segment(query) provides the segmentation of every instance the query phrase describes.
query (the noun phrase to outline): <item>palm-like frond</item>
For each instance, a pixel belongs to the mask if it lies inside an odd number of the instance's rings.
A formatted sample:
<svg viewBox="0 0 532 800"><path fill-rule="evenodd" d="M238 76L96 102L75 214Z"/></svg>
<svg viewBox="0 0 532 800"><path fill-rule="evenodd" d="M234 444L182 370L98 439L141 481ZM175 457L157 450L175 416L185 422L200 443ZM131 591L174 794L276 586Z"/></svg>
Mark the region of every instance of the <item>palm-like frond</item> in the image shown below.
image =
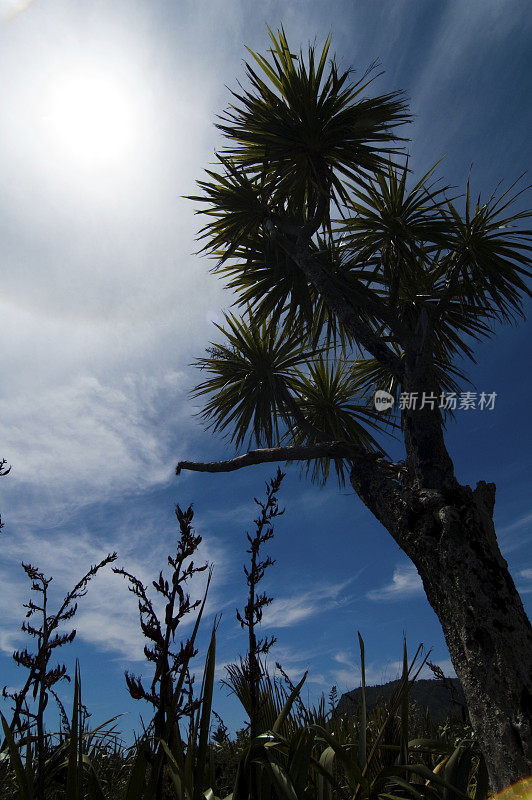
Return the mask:
<svg viewBox="0 0 532 800"><path fill-rule="evenodd" d="M258 716L257 727L261 733L272 730L284 707L290 695L284 685L270 676L263 664L259 661L260 669L260 677L257 688L258 692ZM246 663L226 665L227 678L221 682L237 697L249 717L251 712L251 692L250 679L246 669ZM283 727L284 732L289 732L297 728L297 711L291 708Z"/></svg>
<svg viewBox="0 0 532 800"><path fill-rule="evenodd" d="M247 310L247 323L229 315L222 331L227 339L195 363L209 375L195 390L196 396L209 396L202 415L212 429L228 433L238 448L248 436L262 446L289 440L295 444L332 440L348 441L369 449L380 449L372 433L386 431L395 419L373 409L367 395L382 387L398 398L404 388L379 361L364 356L383 353L377 339L401 359L405 353L426 355L426 342L432 349L426 384L429 391L458 392L467 378L455 364L459 357L473 358L475 341L491 335L493 322L519 315L530 269L531 231L518 228L532 213L512 210L521 193L512 187L472 206L468 183L463 215L448 192L433 176L435 166L418 180L411 180L408 163L397 164L399 138L394 129L409 119L399 92L367 99L362 95L373 79L370 71L356 82L329 59L329 39L319 55L311 45L307 55L291 53L283 30L271 35L272 47L267 58L250 51L255 65L246 64L250 88L233 93L233 103L217 125L229 142L218 158L220 168L208 171L197 200L208 219L200 234L204 250L216 258L215 271L235 294L235 303ZM331 464L326 460L315 463L313 478L326 477ZM357 343L347 329L360 331L365 348L357 362ZM345 321L345 328L333 311L341 294L349 301L338 313ZM343 218L332 224L329 215L333 203ZM334 464L341 480L344 466Z"/></svg>
<svg viewBox="0 0 532 800"><path fill-rule="evenodd" d="M305 364L314 354L305 347L306 339L297 333L288 334L267 323L258 324L251 318L248 324L231 314L226 316L226 327L216 326L227 340L221 344L212 344L207 357L197 359L194 365L212 375L193 390L193 397L211 395L201 414L215 432L229 430L237 447L249 437L250 443L254 437L257 444L271 446L279 441L282 434L278 423L290 424L290 411L293 406L291 395L296 374L295 369Z"/></svg>
<svg viewBox="0 0 532 800"><path fill-rule="evenodd" d="M380 169L397 149L392 143L401 140L392 129L410 120L401 92L395 92L372 98L363 98L362 94L372 80L367 73L357 82L352 82L350 70L339 72L334 60L327 65L330 42L328 38L318 59L314 47L310 45L306 62L303 53L292 54L282 28L276 36L270 31L272 46L269 59L249 50L260 71L245 65L251 89L240 93L233 92L234 102L222 117L218 126L232 143L224 152L237 164L254 174L261 174L264 170L276 180L275 195L277 201L299 211L307 207L310 214L314 213L320 197L346 199L347 195L341 176L356 180L362 175Z"/></svg>
<svg viewBox="0 0 532 800"><path fill-rule="evenodd" d="M276 323L281 317L290 330L295 326L307 330L315 347L324 332L328 342L341 341L344 345L351 340L336 318L330 314L326 303L291 258L268 237L260 235L243 243L234 253L231 262L219 264L214 271L228 279L226 286L234 291L237 297L237 305L250 308L255 319L262 322L271 317ZM312 255L342 289L358 306L377 309L377 298L373 289L368 286L372 274L370 265L353 262L352 257L340 240L324 235L309 244Z"/></svg>
<svg viewBox="0 0 532 800"><path fill-rule="evenodd" d="M238 305L245 308L249 306L255 319L263 321L272 316L277 319L283 314L287 314L287 321L289 325L300 322L307 326L311 326L314 316L314 299L315 293L311 284L290 257L267 236L259 235L253 240L248 240L235 253L231 263L224 263L215 268L216 272L228 280L225 286L235 292Z"/></svg>
<svg viewBox="0 0 532 800"><path fill-rule="evenodd" d="M350 248L358 260L375 263L373 280L385 289L393 304L401 291L414 296L420 292L419 279L420 264L425 271L430 265L430 253L443 245L448 225L440 210L442 204L446 202L445 187L437 187L436 182L428 183L436 164L411 188L407 187L408 163L399 169L390 163L386 171L380 172L352 188L352 195L347 205L350 216L339 222L337 230L343 235L346 246Z"/></svg>
<svg viewBox="0 0 532 800"><path fill-rule="evenodd" d="M468 180L466 191L465 212L463 218L452 202L448 202L446 216L450 228L446 245L450 255L447 264L445 288L449 288L452 295L477 308L479 315L509 319L522 314L522 298L524 294L531 294L524 279L532 277L530 253L532 248L528 242L532 234L531 230L515 228L517 222L532 218L532 211L509 213L509 209L527 188L513 193L517 181L498 196L496 190L485 204L481 204L480 195L473 210Z"/></svg>
<svg viewBox="0 0 532 800"><path fill-rule="evenodd" d="M263 178L251 176L235 166L231 160L220 155L216 154L224 169L221 173L206 169L211 181L196 181L203 194L187 196L187 199L207 204L208 207L196 211L209 217L209 222L199 231L198 240L207 239L207 244L201 249L212 254L223 262L231 257L243 243L253 240L261 231L264 220L273 209L269 203L269 190Z"/></svg>
<svg viewBox="0 0 532 800"><path fill-rule="evenodd" d="M295 432L293 439L296 444L318 440L313 430L320 433L323 440L349 442L369 451L383 451L382 447L370 432L371 428L377 432L389 432L390 426L388 420L367 404L360 391L349 364L341 359L332 364L327 356L320 355L309 364L307 373L299 372L298 380L294 384L299 410L312 430L301 428ZM315 460L312 466L312 478L326 480L330 469L330 458ZM335 469L342 484L345 478L343 459L335 459Z"/></svg>
<svg viewBox="0 0 532 800"><path fill-rule="evenodd" d="M492 317L488 309L472 305L454 297L448 304L445 314L438 318L435 326L433 347L435 356L450 365L453 359L457 357L466 357L475 362L473 343L491 335L492 329L489 323ZM438 304L432 299L426 305L435 312Z"/></svg>
<svg viewBox="0 0 532 800"><path fill-rule="evenodd" d="M407 187L407 165L401 170L390 165L386 174L381 173L353 188L353 196L348 205L350 216L338 223L337 230L356 259L373 265L372 281L375 289L393 311L406 335L414 333L422 307L426 308L434 323L434 352L442 367L457 355L473 356L471 342L492 334L491 322L500 317L506 318L520 312L522 295L529 292L524 279L531 276L529 252L532 248L525 242L531 231L511 228L516 223L532 215L528 212L509 213L508 208L522 193L512 194L512 187L498 197L495 192L486 204L477 203L473 211L468 184L463 219L452 201L446 197L446 189L428 181L434 167L411 188Z"/></svg>

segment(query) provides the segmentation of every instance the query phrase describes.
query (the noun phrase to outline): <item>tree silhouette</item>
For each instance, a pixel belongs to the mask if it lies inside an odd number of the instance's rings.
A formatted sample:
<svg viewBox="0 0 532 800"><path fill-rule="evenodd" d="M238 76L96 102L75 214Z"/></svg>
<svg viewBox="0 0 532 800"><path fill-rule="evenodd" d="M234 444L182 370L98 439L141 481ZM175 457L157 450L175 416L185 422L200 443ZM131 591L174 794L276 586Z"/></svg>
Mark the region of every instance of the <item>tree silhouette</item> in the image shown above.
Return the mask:
<svg viewBox="0 0 532 800"><path fill-rule="evenodd" d="M311 46L307 56L292 53L282 31L272 37L268 58L251 52L255 65L246 65L250 88L233 93L233 103L218 124L228 143L194 198L208 218L200 233L204 251L216 259L215 271L235 293L243 318L230 314L218 329L221 337L196 364L206 376L195 392L207 400L202 414L210 429L228 434L237 448L254 442L258 448L227 461L209 463L180 461L176 471L226 472L257 463L300 461L317 481L326 481L332 465L341 481L349 480L354 490L416 566L429 601L442 626L452 661L464 689L473 726L486 759L493 789L498 790L532 773L532 629L496 540L493 522L495 486L480 480L475 489L457 482L443 432L454 408L477 402L482 409L495 398L466 391L466 376L457 365L458 358L473 358L473 344L493 334L494 323L522 317L522 296L528 292L530 232L517 226L532 214L513 210L521 191L516 184L473 202L468 182L463 211L429 172L416 181L400 151L397 131L410 117L399 92L368 98L371 73L356 81L328 60L329 39L320 55ZM402 437L405 461L393 462L385 453L383 433Z"/></svg>
<svg viewBox="0 0 532 800"><path fill-rule="evenodd" d="M258 725L260 707L259 686L263 671L260 657L267 654L276 641L276 636L257 637L256 629L262 619L263 609L271 603L273 598L267 596L265 592L259 593L258 586L264 576L266 569L275 563L270 556L260 560L260 547L274 537L273 520L285 512L278 507L277 494L285 474L278 469L275 477L266 483L266 498L264 502L254 499L260 510L255 521L255 535L246 534L250 546L247 552L250 556L250 567L243 566L249 591L247 602L242 614L237 608L236 617L242 628L248 628L248 652L246 658L241 661L240 672L249 686L249 700L250 736L253 741L261 732Z"/></svg>
<svg viewBox="0 0 532 800"><path fill-rule="evenodd" d="M146 586L136 577L122 568L113 568L113 572L126 578L129 584L128 590L137 597L141 631L149 643L143 647L146 659L154 665L154 675L148 689L140 678L125 670L125 679L130 696L135 700L145 700L154 707L153 725L154 751L158 745L158 741L166 736L169 729L172 736L179 737L178 724L180 719L192 715L199 705L199 701L193 699L193 686L194 678L189 669L189 663L197 653L195 638L213 571L207 563L197 566L193 559L202 540L194 531L192 524L194 513L191 505L185 511L177 504L175 510L179 529L174 556L168 555L168 564L173 572L168 580L161 570L157 580L152 580L152 586L164 602L164 619L159 618L156 607L148 594ZM193 576L209 570L203 601L199 600L192 602L186 588ZM201 608L192 634L175 646L175 637L183 618L194 612L200 606ZM158 797L162 792L162 772L157 787Z"/></svg>
<svg viewBox="0 0 532 800"><path fill-rule="evenodd" d="M53 578L47 578L38 568L22 562L23 569L31 582L31 591L36 593L38 599L35 603L31 598L25 606L27 619L37 615L41 620L40 627L26 621L22 623L22 630L37 641L36 652L32 653L26 649L13 651L13 659L17 665L26 668L29 672L26 682L20 690L11 693L5 686L2 692L2 697L12 699L14 703L10 730L25 733L35 724L36 730L37 774L35 783L37 800L44 800L45 790L45 759L46 755L45 740L44 715L50 693L58 703L63 718L64 710L53 688L59 682L64 679L70 681L66 666L62 664L49 668L49 662L53 652L56 648L72 643L76 635L75 628L68 633L58 633L58 628L75 616L78 606L76 601L87 594L88 584L100 569L116 560L116 552L108 555L101 561L92 566L65 597L58 611L54 614L50 613L48 601L48 588ZM30 690L36 705L35 713L27 709L23 712ZM1 750L7 749L7 740L3 741ZM22 723L21 714L26 715L26 721Z"/></svg>

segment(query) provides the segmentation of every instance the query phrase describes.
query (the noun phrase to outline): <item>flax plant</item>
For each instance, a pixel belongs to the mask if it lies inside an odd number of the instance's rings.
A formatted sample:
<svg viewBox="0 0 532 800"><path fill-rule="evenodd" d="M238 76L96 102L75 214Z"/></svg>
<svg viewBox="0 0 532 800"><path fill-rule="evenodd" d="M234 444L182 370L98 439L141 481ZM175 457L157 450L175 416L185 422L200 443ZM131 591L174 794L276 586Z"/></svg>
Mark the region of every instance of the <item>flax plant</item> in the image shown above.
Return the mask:
<svg viewBox="0 0 532 800"><path fill-rule="evenodd" d="M250 556L250 567L243 566L249 590L247 603L242 614L237 608L236 617L242 628L248 628L248 654L241 664L242 673L249 685L249 711L250 735L253 740L259 733L260 700L258 695L260 678L262 673L261 656L265 656L276 641L276 636L257 638L256 628L261 622L264 608L272 602L272 598L263 593L259 593L257 588L265 573L266 569L275 563L269 556L260 561L259 554L261 546L274 537L272 520L284 514L284 509L278 509L277 495L285 475L279 468L274 478L266 484L266 498L264 502L254 499L260 510L258 516L254 521L256 527L254 536L246 534L250 546L247 552Z"/></svg>
<svg viewBox="0 0 532 800"><path fill-rule="evenodd" d="M248 785L249 796L254 800L259 797L258 775L256 767L248 757L253 751L254 743L259 733L263 732L263 706L265 699L261 692L261 682L264 672L260 656L266 656L276 640L276 636L257 638L256 629L262 619L263 609L271 603L273 598L267 596L265 592L259 593L257 588L264 576L266 570L275 563L270 556L260 560L260 548L267 542L273 538L274 532L272 521L285 513L278 506L277 495L285 475L278 467L276 474L271 480L266 482L266 497L264 501L254 500L259 509L259 513L255 521L255 535L246 534L249 545L247 552L250 557L250 566L243 566L248 588L248 599L242 614L237 608L236 617L242 628L246 628L248 633L248 652L245 658L241 658L239 665L233 664L227 668L228 680L224 682L240 699L249 717L249 732L251 745L247 752L247 756L240 770L240 786Z"/></svg>
<svg viewBox="0 0 532 800"><path fill-rule="evenodd" d="M433 736L434 728L426 719L418 720L413 732L411 726L416 717L409 701L409 690L425 663L427 656L418 664L421 645L409 665L405 643L402 677L388 703L380 702L370 713L366 705L364 644L359 634L362 683L361 701L357 717L339 715L333 707L327 712L324 696L317 706L307 709L301 701L300 692L306 676L295 686L285 674L285 687L265 674L261 677L261 694L264 704L264 731L247 747L236 777L233 800L249 800L250 794L246 772L253 763L256 776L254 792L262 798L337 800L395 800L400 797L415 800L486 800L488 788L486 767L476 743L468 736L452 740Z"/></svg>
<svg viewBox="0 0 532 800"><path fill-rule="evenodd" d="M35 567L29 564L22 563L22 567L32 582L31 590L41 596L37 603L31 599L23 606L28 609L26 619L36 615L41 615L41 626L37 627L29 622L23 622L22 630L37 640L37 651L33 654L26 649L13 652L13 658L18 666L22 666L30 671L25 684L19 691L9 692L4 686L3 697L12 699L14 703L12 720L8 730L12 733L27 734L29 742L31 726L36 725L36 754L37 758L36 795L37 800L44 800L45 763L46 755L44 716L50 694L56 696L52 687L62 680L70 681L65 664L58 665L50 669L48 667L53 650L73 641L76 634L76 629L67 634L60 634L56 632L61 624L73 618L77 610L77 600L86 594L89 581L94 577L99 570L116 559L116 553L109 554L100 562L92 567L66 596L56 614L50 614L48 608L48 588L53 578L47 578ZM30 690L37 707L35 712L26 711L27 720L24 724L20 718ZM9 741L5 738L1 749L5 750Z"/></svg>
<svg viewBox="0 0 532 800"><path fill-rule="evenodd" d="M207 563L200 566L194 564L193 558L202 540L201 536L195 534L192 527L193 513L192 506L184 511L177 504L176 513L179 529L175 556L168 556L168 563L172 570L171 579L164 578L162 570L152 584L157 593L166 600L164 620L160 620L147 593L147 587L137 578L122 568L113 568L115 573L123 575L129 582L129 590L137 597L142 632L151 644L144 646L144 655L154 666L154 674L150 687L146 689L141 679L125 671L125 679L129 693L134 700L144 700L150 703L155 711L153 722L153 749L147 751L147 759L152 762L152 785L155 781L155 797L160 800L163 795L164 764L169 754L176 760L176 748L180 748L181 738L178 723L184 717L194 718L194 713L201 707L201 701L193 699L191 689L193 679L189 670L189 663L197 653L194 642L208 591L212 570ZM195 610L199 605L200 609L192 635L179 645L179 649L175 650L173 645L178 626L183 619ZM208 569L209 573L203 601L191 601L185 587L193 576Z"/></svg>

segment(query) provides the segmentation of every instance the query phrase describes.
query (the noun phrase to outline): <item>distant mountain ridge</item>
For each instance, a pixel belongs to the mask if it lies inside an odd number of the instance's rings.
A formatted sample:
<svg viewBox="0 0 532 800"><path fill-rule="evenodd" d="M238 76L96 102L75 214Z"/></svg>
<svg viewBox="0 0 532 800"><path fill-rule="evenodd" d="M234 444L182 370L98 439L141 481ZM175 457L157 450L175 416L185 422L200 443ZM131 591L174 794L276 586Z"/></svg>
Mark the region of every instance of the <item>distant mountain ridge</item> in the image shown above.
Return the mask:
<svg viewBox="0 0 532 800"><path fill-rule="evenodd" d="M410 686L409 699L414 702L423 710L428 709L431 719L436 723L443 723L450 714L460 714L460 706L453 702L450 690L440 681L433 679L419 679ZM382 685L366 686L366 704L368 711L372 710L380 699L385 702L389 701L400 681L396 680ZM337 704L336 709L339 714L357 715L361 697L361 687L342 694ZM465 705L465 697L460 682L458 678L448 678L455 690L454 697Z"/></svg>

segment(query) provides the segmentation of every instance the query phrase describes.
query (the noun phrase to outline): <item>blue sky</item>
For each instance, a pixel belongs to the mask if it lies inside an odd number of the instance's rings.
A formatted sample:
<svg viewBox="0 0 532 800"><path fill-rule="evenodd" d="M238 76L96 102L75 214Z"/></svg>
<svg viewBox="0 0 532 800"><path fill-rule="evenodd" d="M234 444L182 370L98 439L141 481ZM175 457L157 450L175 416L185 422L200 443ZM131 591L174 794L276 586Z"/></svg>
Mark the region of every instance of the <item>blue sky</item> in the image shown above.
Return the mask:
<svg viewBox="0 0 532 800"><path fill-rule="evenodd" d="M0 453L14 468L1 482L2 540L0 554L0 684L17 687L25 677L11 662L12 649L30 644L19 630L30 585L19 564L29 560L54 578L50 593L57 603L91 564L117 549L118 564L147 582L156 576L175 543L174 503L194 504L203 557L216 565L200 644L205 643L215 611L223 611L218 640L218 675L245 650L245 636L234 619L234 608L245 603L245 531L252 529L253 496L261 496L272 465L225 475L173 475L179 459L211 460L232 454L228 445L203 432L188 394L198 377L188 365L216 334L212 324L232 300L196 254L194 205L185 199L222 142L213 124L242 75L245 45L262 52L268 47L266 26L283 25L294 49L332 33L338 61L361 72L377 58L385 71L374 90L405 89L414 115L408 148L414 170L424 171L445 154L439 172L447 182L463 188L470 170L473 190L487 192L501 180L511 181L530 165L532 21L522 0L355 0L351 2L135 1L0 0L0 223L2 247L0 310L2 320ZM422 641L446 672L453 673L437 619L425 599L417 574L392 540L348 488L312 486L291 466L279 497L286 508L268 552L277 560L264 579L264 589L276 599L264 618L266 632L279 637L272 654L295 679L310 667L306 696L313 700L336 684L341 693L360 684L356 630L364 635L370 683L396 678L404 631L412 653ZM483 479L497 482L496 520L500 544L529 611L532 586L529 418L530 324L519 324L479 347L470 375L477 391L498 392L494 411L458 412L447 437L460 480L471 483ZM75 617L77 638L62 654L69 666L80 657L85 697L95 723L119 713L126 739L150 710L128 699L123 669L150 676L143 659L136 604L123 579L108 570L95 578ZM107 130L101 118L93 133L114 142L114 149L101 155L77 137L66 79L95 75L116 89ZM214 705L232 729L243 721L236 701L221 690ZM122 109L121 131L111 127L116 109ZM70 704L70 688L64 683L60 695Z"/></svg>

